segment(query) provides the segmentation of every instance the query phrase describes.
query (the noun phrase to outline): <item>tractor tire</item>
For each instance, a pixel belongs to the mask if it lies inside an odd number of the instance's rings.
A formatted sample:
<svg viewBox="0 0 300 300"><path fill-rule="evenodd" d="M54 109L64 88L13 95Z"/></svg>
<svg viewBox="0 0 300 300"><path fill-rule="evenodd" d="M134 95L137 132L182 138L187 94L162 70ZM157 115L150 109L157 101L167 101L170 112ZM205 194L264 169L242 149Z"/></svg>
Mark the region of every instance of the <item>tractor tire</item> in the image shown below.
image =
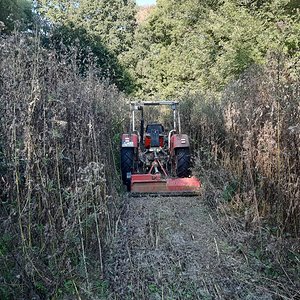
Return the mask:
<svg viewBox="0 0 300 300"><path fill-rule="evenodd" d="M190 174L190 169L189 171L190 165L190 152L189 148L177 148L179 149L175 149L176 161L176 165L175 163L176 169L175 168L176 174L176 176L181 178L188 177Z"/></svg>
<svg viewBox="0 0 300 300"><path fill-rule="evenodd" d="M121 168L122 178L123 184L127 185L127 190L129 189L130 191L130 182L127 178L127 173L131 172L133 168L134 160L134 148L129 148L123 147L125 148L121 148Z"/></svg>

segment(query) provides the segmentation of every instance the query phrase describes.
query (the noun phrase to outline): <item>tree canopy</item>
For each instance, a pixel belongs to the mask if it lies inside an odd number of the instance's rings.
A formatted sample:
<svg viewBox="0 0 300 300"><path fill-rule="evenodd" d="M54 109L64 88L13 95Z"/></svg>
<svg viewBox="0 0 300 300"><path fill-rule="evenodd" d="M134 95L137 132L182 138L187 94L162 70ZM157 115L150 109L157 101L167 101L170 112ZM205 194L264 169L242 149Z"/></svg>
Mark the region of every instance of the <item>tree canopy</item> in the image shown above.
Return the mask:
<svg viewBox="0 0 300 300"><path fill-rule="evenodd" d="M23 30L29 26L33 21L32 5L32 1L28 0L0 0L0 21L3 22L4 27L3 30L6 34L10 32L16 27Z"/></svg>
<svg viewBox="0 0 300 300"><path fill-rule="evenodd" d="M288 56L293 65L299 58L300 14L300 3L296 0L175 0L158 0L157 4L145 21L138 25L136 20L137 10L135 0L36 0L37 10L45 19L48 27L46 34L58 46L62 41L67 47L77 43L81 50L80 62L84 62L91 51L97 59L98 65L102 70L101 75L109 78L121 89L131 94L135 85L134 96L152 96L171 97L200 91L218 93L229 83L251 66L265 64L269 56L278 54ZM10 33L17 22L24 25L32 22L32 0L0 0L0 20L5 23L5 32Z"/></svg>
<svg viewBox="0 0 300 300"><path fill-rule="evenodd" d="M40 8L39 10L50 20L55 24L76 28L84 29L90 36L99 38L102 43L115 55L120 55L131 47L136 24L135 13L136 15L135 5L133 0L63 0L39 0Z"/></svg>
<svg viewBox="0 0 300 300"><path fill-rule="evenodd" d="M124 54L131 48L136 25L135 14L135 3L131 0L79 0L38 0L38 11L49 21L52 26L51 35L52 40L59 47L61 40L65 46L79 45L80 51L80 62L87 61L87 57L92 53L95 57L98 65L101 70L101 76L108 78L122 90L130 92L133 84L128 73L122 65L122 59ZM85 69L83 63L81 69Z"/></svg>
<svg viewBox="0 0 300 300"><path fill-rule="evenodd" d="M299 14L295 13L299 6L298 1L278 0L262 1L258 0L252 1L236 0L214 1L189 0L185 1L159 0L156 8L146 22L138 28L135 38L135 43L127 61L132 74L135 78L138 86L137 95L158 95L166 97L202 90L219 91L227 84L250 66L264 64L269 54L278 52L292 56L296 56L299 48Z"/></svg>

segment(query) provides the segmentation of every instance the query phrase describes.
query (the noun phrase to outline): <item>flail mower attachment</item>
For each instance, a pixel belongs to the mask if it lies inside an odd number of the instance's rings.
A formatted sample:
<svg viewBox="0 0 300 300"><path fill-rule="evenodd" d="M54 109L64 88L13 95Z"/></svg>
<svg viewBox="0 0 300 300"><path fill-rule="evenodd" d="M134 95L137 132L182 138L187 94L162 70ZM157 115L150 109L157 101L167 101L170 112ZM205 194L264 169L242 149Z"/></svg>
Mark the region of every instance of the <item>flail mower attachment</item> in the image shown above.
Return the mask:
<svg viewBox="0 0 300 300"><path fill-rule="evenodd" d="M133 174L131 178L131 196L138 196L146 194L151 196L155 195L164 196L194 196L200 193L200 181L196 177L182 178L169 178L163 179L160 174Z"/></svg>
<svg viewBox="0 0 300 300"><path fill-rule="evenodd" d="M200 191L201 183L196 177L190 177L190 147L188 135L181 133L180 117L177 108L179 102L169 101L160 101L158 102L145 102L131 103L131 129L129 133L122 135L121 160L122 182L127 186L127 190L130 191L132 196L147 195L186 196L197 195ZM155 105L169 105L173 110L173 128L169 132L165 132L163 125L158 123L150 123L144 130L144 123L143 108L146 106L153 106ZM140 130L135 130L135 114L137 110L141 111Z"/></svg>

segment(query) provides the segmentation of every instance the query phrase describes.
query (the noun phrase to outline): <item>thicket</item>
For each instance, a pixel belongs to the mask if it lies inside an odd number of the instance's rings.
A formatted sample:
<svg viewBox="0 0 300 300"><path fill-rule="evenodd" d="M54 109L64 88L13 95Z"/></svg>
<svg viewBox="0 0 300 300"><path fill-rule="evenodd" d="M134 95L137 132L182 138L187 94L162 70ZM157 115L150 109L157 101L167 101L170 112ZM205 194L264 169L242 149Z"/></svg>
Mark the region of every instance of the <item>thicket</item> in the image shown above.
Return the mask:
<svg viewBox="0 0 300 300"><path fill-rule="evenodd" d="M250 260L249 265L255 266L255 261L261 262L263 266L261 270L269 279L281 282L280 297L294 298L299 290L299 260L300 246L299 242L300 226L300 184L299 180L300 148L300 80L291 75L289 60L282 57L272 57L265 68L255 66L243 73L238 80L231 83L222 94L221 100L198 95L183 97L183 114L188 122L186 128L195 144L197 154L195 170L203 182L206 201L216 209L220 214L224 230L232 240L232 244ZM281 284L285 279L289 280L287 284Z"/></svg>
<svg viewBox="0 0 300 300"><path fill-rule="evenodd" d="M198 150L203 166L208 165L208 161L219 163L234 174L234 179L223 188L228 192L224 200L229 202L238 214L245 214L247 228L257 229L267 222L272 233L278 236L284 236L288 233L295 237L299 237L300 229L300 172L300 157L299 153L300 145L300 102L299 79L292 79L287 68L278 64L278 60L271 60L268 68L264 69L253 67L241 75L239 79L228 86L222 95L221 102L212 99L199 101L199 96L192 96L184 98L183 114L188 122L186 128L189 132Z"/></svg>
<svg viewBox="0 0 300 300"><path fill-rule="evenodd" d="M32 1L28 0L0 0L0 32L2 31L6 33L12 32L16 26L20 29L23 30L31 27L34 20L34 15L32 11Z"/></svg>
<svg viewBox="0 0 300 300"><path fill-rule="evenodd" d="M55 298L67 294L84 294L90 298L93 293L105 297L106 282L102 280L103 270L103 250L106 245L106 237L113 231L115 214L119 203L117 188L119 186L115 151L119 146L118 138L120 133L124 103L124 98L114 86L109 85L107 81L98 78L92 54L88 63L89 67L84 78L80 71L78 60L80 49L75 48L65 55L42 48L40 38L18 34L8 37L1 37L0 42L0 117L1 172L0 231L0 299L38 299Z"/></svg>
<svg viewBox="0 0 300 300"><path fill-rule="evenodd" d="M82 0L78 1L70 0L38 0L35 9L48 33L46 37L51 40L55 40L57 47L62 41L65 46L77 43L83 52L82 61L86 60L85 49L89 49L97 59L97 63L103 77L110 79L111 83L116 84L119 89L128 93L132 91L134 83L123 64L124 56L132 47L133 37L136 27L136 9L134 1L130 0L126 1L122 0Z"/></svg>
<svg viewBox="0 0 300 300"><path fill-rule="evenodd" d="M0 208L0 299L42 299L72 297L105 298L108 287L104 277L104 258L105 248L114 232L114 222L119 210L119 183L118 162L119 136L122 131L125 97L119 90L130 91L133 82L122 65L122 55L130 47L135 27L135 7L132 1L55 1L5 0L0 2L0 116L1 120L0 139L0 189L1 193Z"/></svg>
<svg viewBox="0 0 300 300"><path fill-rule="evenodd" d="M237 0L215 1L192 0L182 1L160 0L152 13L145 23L137 29L132 50L127 53L129 63L128 68L136 82L137 88L136 95L140 97L177 97L189 93L195 93L199 92L212 94L219 96L228 84L253 65L264 66L267 62L269 53L278 53L291 57L291 64L299 61L299 35L300 31L299 10L299 3L286 0L258 1L242 1Z"/></svg>

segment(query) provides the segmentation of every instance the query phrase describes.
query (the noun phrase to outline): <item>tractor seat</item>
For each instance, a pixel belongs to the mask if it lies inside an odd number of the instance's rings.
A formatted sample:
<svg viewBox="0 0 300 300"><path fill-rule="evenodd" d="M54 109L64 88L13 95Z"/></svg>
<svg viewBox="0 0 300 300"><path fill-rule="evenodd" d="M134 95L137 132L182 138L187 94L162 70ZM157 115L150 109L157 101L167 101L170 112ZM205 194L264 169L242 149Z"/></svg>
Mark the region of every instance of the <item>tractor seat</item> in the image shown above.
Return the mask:
<svg viewBox="0 0 300 300"><path fill-rule="evenodd" d="M151 147L164 147L164 127L160 124L148 124L146 128L145 142L144 144L146 149L148 149Z"/></svg>
<svg viewBox="0 0 300 300"><path fill-rule="evenodd" d="M147 134L151 134L151 132L156 131L158 131L159 134L163 134L164 132L164 128L162 124L156 123L152 123L154 124L148 124L146 128L146 132Z"/></svg>
<svg viewBox="0 0 300 300"><path fill-rule="evenodd" d="M150 147L160 147L160 142L159 137L160 139L159 132L159 131L155 129L152 129L150 135Z"/></svg>

